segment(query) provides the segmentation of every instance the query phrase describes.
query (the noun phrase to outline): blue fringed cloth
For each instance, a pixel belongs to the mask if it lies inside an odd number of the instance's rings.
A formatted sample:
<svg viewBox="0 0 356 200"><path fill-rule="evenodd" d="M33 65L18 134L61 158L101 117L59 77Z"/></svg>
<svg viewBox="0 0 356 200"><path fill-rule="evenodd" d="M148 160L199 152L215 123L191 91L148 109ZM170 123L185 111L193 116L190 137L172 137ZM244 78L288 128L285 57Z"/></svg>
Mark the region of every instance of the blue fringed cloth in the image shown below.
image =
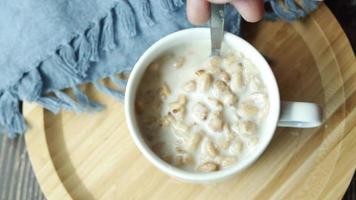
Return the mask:
<svg viewBox="0 0 356 200"><path fill-rule="evenodd" d="M0 7L0 133L5 132L11 137L24 133L26 129L26 124L19 108L19 101L36 102L52 112L56 113L63 109L81 112L92 110L97 111L104 107L90 99L76 86L81 83L92 82L98 90L111 95L119 100L123 98L123 90L109 88L102 84L99 80L108 76L120 88L125 87L126 81L118 77L117 73L129 72L138 58L149 46L162 37L178 30L192 27L186 18L185 0L40 0L0 0ZM312 0L303 0L301 5L295 4L294 0L285 0L282 6L277 0L266 0L271 6L272 12L266 13L266 18L273 20L280 18L287 21L295 20L306 15L317 7L317 2ZM231 6L226 6L226 30L238 34L240 29L241 17ZM71 98L60 90L71 88L76 99Z"/></svg>

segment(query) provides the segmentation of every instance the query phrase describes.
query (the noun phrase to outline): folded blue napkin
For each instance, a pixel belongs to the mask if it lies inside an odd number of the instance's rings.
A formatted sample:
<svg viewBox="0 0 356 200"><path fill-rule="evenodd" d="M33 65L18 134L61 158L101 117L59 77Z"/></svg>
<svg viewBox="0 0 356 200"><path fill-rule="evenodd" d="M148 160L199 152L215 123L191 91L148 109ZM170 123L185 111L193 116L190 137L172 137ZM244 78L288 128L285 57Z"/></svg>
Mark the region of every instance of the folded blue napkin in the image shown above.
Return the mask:
<svg viewBox="0 0 356 200"><path fill-rule="evenodd" d="M117 76L118 73L129 72L138 58L149 46L162 37L178 30L193 26L187 21L184 0L42 0L0 0L0 132L6 132L11 138L26 131L26 124L19 108L19 101L36 102L52 112L56 113L63 109L73 110L78 112L89 111L98 111L104 107L90 99L76 86L81 83L92 82L98 90L111 95L119 100L124 96L122 88L125 87L126 81ZM301 6L296 5L294 0L285 0L284 5L280 5L277 0L266 0L271 6L272 12L266 13L266 18L273 20L279 18L290 21L306 15L317 7L317 2L312 0L303 0ZM241 17L231 6L226 6L226 30L238 34L240 29ZM117 85L118 89L109 88L102 84L99 80L108 76ZM71 98L62 91L66 88L72 88L75 98Z"/></svg>

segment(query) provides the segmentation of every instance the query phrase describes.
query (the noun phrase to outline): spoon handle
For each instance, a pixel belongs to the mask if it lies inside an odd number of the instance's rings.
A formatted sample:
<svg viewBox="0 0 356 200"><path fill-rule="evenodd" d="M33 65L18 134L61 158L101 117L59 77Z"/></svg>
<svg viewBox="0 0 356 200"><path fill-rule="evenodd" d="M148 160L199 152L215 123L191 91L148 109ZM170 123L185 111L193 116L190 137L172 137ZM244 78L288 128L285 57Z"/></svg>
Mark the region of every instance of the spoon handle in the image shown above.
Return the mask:
<svg viewBox="0 0 356 200"><path fill-rule="evenodd" d="M210 23L211 43L211 56L220 56L221 43L222 43L224 32L224 4L211 4L211 14Z"/></svg>

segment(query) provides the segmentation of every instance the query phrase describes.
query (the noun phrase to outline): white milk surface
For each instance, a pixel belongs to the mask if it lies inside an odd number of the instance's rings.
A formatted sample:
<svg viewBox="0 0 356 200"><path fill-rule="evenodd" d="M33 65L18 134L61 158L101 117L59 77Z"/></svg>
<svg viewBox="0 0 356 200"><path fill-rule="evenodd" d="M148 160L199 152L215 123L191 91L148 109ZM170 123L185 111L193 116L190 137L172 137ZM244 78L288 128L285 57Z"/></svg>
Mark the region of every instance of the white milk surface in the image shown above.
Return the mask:
<svg viewBox="0 0 356 200"><path fill-rule="evenodd" d="M212 114L217 109L210 103L209 98L222 99L222 96L216 92L213 88L214 81L221 79L219 74L209 71L210 60L209 56L210 50L208 43L202 41L178 46L160 57L153 62L141 81L137 95L136 102L140 108L138 109L137 116L140 128L150 146L152 146L155 152L162 158L173 165L189 171L196 171L203 163L212 162L218 164L218 169L214 170L221 170L232 165L224 161L225 157L230 161L238 162L248 157L258 144L258 140L263 131L259 130L259 125L264 119L268 111L268 98L265 87L261 81L259 73L255 67L248 59L244 58L243 53L233 51L225 44L223 44L221 69L226 72L231 71L233 65L239 64L241 66L244 85L242 90L237 92L231 91L231 81L225 81L230 89L230 93L237 97L236 103L229 105L224 102L223 109L223 120L225 127L228 127L230 135L234 137L230 142L230 146L224 149L220 147L221 141L225 141L228 138L227 129L220 131L214 131L209 127L208 122ZM190 127L183 138L189 138L194 132L201 131L205 132L197 149L193 151L188 151L184 150L185 140L177 136L174 129L172 123L167 126L162 126L159 122L162 117L167 116L171 109L170 105L178 99L180 95L186 96L185 113L183 119L178 119ZM203 91L198 88L193 92L186 92L182 89L186 82L197 79L196 71L203 70L208 71L213 80L212 84L207 91ZM252 104L258 109L258 113L252 117L248 117L238 114L239 105L246 102ZM192 113L197 102L205 104L209 109L208 120L203 120L199 119ZM252 134L244 134L240 125L245 121L252 121L257 127ZM211 156L207 151L207 141L210 139L218 151L218 155ZM160 88L164 84L168 86L170 92L167 97L161 98ZM240 143L241 149L237 154L232 147L236 143ZM185 158L189 155L190 159L187 163L181 161L182 157ZM232 63L226 59L230 56L236 58ZM176 151L177 147L182 147L183 151ZM178 62L182 62L182 66L177 67Z"/></svg>

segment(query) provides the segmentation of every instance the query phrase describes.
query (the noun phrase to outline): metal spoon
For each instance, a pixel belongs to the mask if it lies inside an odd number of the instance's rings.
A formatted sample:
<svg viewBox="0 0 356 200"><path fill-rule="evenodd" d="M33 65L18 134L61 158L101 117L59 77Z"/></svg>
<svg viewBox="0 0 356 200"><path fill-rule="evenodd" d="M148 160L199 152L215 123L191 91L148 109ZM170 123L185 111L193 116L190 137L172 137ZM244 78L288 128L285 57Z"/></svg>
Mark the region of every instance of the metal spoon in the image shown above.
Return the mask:
<svg viewBox="0 0 356 200"><path fill-rule="evenodd" d="M220 52L222 40L223 40L224 32L224 4L211 4L211 12L210 23L211 43L211 56L220 56Z"/></svg>

